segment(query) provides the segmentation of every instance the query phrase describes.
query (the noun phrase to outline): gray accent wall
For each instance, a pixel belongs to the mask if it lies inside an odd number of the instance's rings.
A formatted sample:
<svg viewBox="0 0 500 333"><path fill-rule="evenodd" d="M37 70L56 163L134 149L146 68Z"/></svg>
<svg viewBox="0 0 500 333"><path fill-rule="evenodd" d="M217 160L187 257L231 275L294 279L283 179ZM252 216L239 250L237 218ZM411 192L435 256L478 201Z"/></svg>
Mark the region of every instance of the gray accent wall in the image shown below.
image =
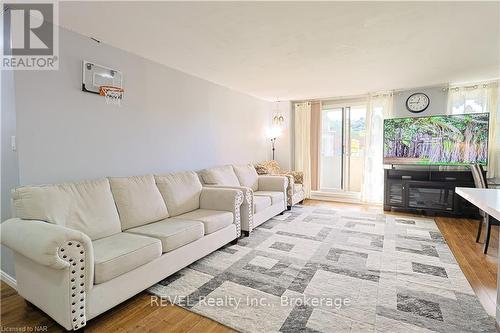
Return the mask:
<svg viewBox="0 0 500 333"><path fill-rule="evenodd" d="M1 71L1 115L0 119L1 127L1 165L0 169L1 187L0 193L1 199L1 222L11 217L10 200L10 189L19 185L19 178L18 159L17 152L13 151L11 147L11 138L16 135L16 118L14 92L14 72L10 71ZM8 274L14 277L14 270L13 253L7 248L2 245L0 251L0 260L2 270Z"/></svg>
<svg viewBox="0 0 500 333"><path fill-rule="evenodd" d="M77 180L108 176L124 176L185 170L194 170L226 163L244 163L265 159L267 155L265 132L271 103L266 102L186 74L121 50L102 44L98 44L84 36L62 29L60 33L60 70L47 72L18 71L15 77L20 184L35 184ZM106 105L103 97L81 91L82 59L123 71L125 96L121 107Z"/></svg>
<svg viewBox="0 0 500 333"><path fill-rule="evenodd" d="M59 36L60 62L58 71L14 71L15 98L6 103L15 105L15 114L17 118L17 152L19 164L15 166L6 184L2 173L2 212L9 201L3 197L14 185L38 184L74 181L110 176L126 176L199 169L224 164L258 162L269 158L269 150L266 132L269 122L272 103L264 101L187 74L102 43L98 44L87 37L61 28ZM125 96L121 107L106 104L103 97L81 91L83 59L122 71ZM4 146L10 145L10 135L5 134L2 121L2 138L9 136L8 142L2 141L2 171L5 163L17 163L17 159L12 160ZM9 251L2 250L2 269L13 276L12 263ZM2 89L2 118L4 114L4 96L12 99L12 95L5 95ZM16 122L9 130L16 131ZM2 221L7 215L2 214Z"/></svg>
<svg viewBox="0 0 500 333"><path fill-rule="evenodd" d="M412 90L399 91L395 93L393 101L393 118L408 117L416 117L446 114L447 108L448 92L443 90L447 85L445 86L440 86L420 88L410 89ZM406 109L406 101L409 96L418 92L426 93L430 99L430 103L427 109L420 113L412 113Z"/></svg>

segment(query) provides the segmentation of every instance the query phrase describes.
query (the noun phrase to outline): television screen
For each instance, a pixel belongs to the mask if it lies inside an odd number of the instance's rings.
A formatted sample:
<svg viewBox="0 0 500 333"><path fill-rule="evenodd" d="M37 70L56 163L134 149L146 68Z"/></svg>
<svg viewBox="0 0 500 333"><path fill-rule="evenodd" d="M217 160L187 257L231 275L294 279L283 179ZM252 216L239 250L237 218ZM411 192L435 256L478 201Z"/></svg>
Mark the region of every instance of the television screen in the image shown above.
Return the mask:
<svg viewBox="0 0 500 333"><path fill-rule="evenodd" d="M384 164L411 164L434 165L465 165L477 163L487 165L488 145L489 113L474 114L451 115L405 118L388 119L384 120Z"/></svg>

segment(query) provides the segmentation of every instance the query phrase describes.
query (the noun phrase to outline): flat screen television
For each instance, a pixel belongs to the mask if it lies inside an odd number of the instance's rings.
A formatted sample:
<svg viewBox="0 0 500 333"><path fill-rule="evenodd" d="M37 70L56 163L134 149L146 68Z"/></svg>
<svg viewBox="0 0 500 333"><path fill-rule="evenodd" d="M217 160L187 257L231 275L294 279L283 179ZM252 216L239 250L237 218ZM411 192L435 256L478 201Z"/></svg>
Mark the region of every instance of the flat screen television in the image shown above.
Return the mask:
<svg viewBox="0 0 500 333"><path fill-rule="evenodd" d="M466 165L478 163L483 165L487 165L488 151L489 113L479 113L475 114L451 115L384 119L384 164L449 165Z"/></svg>

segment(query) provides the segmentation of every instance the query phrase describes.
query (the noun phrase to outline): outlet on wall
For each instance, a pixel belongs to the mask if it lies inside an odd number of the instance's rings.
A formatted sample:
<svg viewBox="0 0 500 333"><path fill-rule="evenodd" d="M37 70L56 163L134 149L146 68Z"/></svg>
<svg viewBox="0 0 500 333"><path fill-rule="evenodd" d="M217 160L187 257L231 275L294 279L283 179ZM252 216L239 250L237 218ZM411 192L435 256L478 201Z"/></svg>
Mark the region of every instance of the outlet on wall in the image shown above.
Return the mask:
<svg viewBox="0 0 500 333"><path fill-rule="evenodd" d="M11 150L14 152L18 151L17 150L16 140L16 136L11 136Z"/></svg>

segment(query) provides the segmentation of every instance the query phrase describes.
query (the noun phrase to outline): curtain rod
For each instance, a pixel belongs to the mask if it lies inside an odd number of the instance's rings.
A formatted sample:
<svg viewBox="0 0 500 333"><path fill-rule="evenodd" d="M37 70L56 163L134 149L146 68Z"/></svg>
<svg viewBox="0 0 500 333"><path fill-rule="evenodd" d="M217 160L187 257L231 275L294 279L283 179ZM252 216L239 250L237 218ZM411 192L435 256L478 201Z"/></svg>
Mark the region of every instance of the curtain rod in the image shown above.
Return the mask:
<svg viewBox="0 0 500 333"><path fill-rule="evenodd" d="M441 89L444 93L450 90L463 88L466 89L475 89L482 85L486 87L491 84L499 84L500 80L499 78L485 81L481 81L471 85L471 83L465 83L464 85L456 84L439 84L428 86L417 87L405 89L389 90L385 92L374 92L365 94L348 96L342 96L322 98L318 98L298 100L292 100L292 103L298 103L309 102L313 103L327 101L333 101L349 99L376 97L391 95L399 95L404 92L415 90L433 88L444 87Z"/></svg>
<svg viewBox="0 0 500 333"><path fill-rule="evenodd" d="M481 86L484 88L493 85L493 86L498 85L499 80L492 80L494 81L490 81L479 83L478 83L471 85L451 85L450 87L444 88L443 87L443 91L447 91L452 90L458 91L460 89L478 89L480 85Z"/></svg>

